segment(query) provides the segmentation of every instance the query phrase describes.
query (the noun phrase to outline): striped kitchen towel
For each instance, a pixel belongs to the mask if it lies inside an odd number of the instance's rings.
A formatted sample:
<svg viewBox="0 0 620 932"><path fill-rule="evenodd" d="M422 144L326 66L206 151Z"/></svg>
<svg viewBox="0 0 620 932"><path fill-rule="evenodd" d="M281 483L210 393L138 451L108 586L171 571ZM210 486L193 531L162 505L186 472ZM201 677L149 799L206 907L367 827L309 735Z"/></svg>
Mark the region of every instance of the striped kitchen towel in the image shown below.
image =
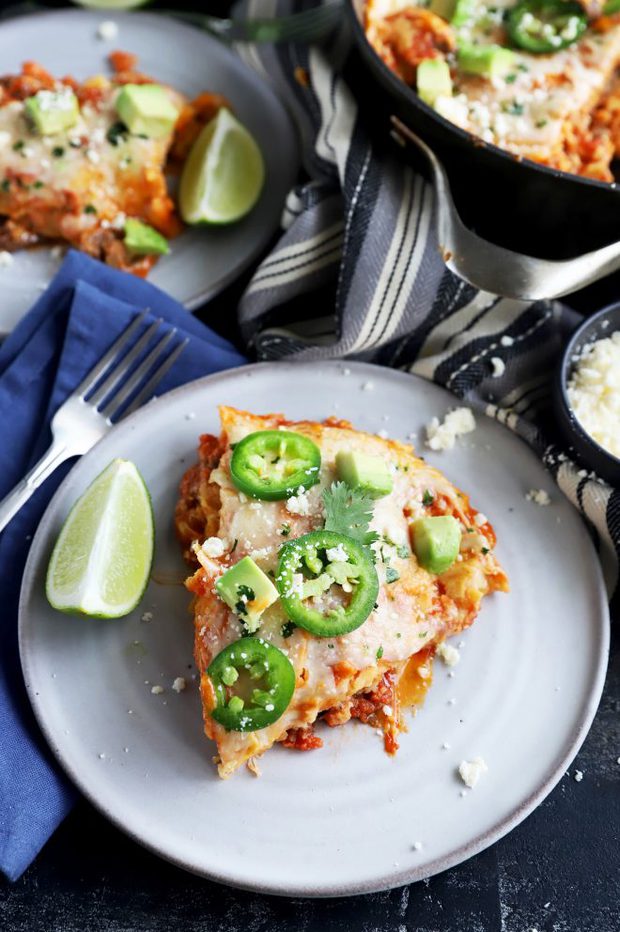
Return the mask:
<svg viewBox="0 0 620 932"><path fill-rule="evenodd" d="M535 448L563 491L590 521L610 593L616 592L614 610L620 610L618 567L620 560L620 492L589 477L546 439L550 405L550 378L562 346L580 317L556 302L522 303L477 291L445 268L437 244L433 188L393 153L372 143L359 116L358 104L340 74L350 44L345 22L341 30L320 47L240 45L236 49L246 61L273 84L289 107L299 127L308 181L290 192L283 218L284 232L276 246L258 268L241 300L239 315L243 335L262 360L318 360L343 356L397 367L440 383L474 408L505 423ZM313 5L303 0L248 0L244 12L249 16L276 16ZM310 302L296 300L314 291L320 292L320 313L300 319L299 309ZM325 301L325 290L331 289L332 301Z"/></svg>

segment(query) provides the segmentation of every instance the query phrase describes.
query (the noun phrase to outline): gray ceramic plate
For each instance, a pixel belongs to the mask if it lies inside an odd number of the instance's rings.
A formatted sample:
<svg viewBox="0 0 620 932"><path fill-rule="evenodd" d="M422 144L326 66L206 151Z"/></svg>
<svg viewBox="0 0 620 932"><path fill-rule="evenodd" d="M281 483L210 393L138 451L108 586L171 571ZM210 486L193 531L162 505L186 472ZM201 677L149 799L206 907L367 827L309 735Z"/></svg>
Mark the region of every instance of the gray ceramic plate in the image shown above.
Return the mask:
<svg viewBox="0 0 620 932"><path fill-rule="evenodd" d="M172 243L172 253L160 260L148 279L192 310L232 281L265 249L278 227L285 198L295 179L299 162L295 133L285 109L270 88L224 45L205 33L165 17L143 13L112 13L120 29L117 39L109 43L97 38L97 26L107 17L105 11L65 10L19 18L0 23L0 59L3 73L19 70L24 60L35 60L59 76L69 73L80 79L106 70L106 58L110 51L118 48L138 54L140 69L192 97L204 89L225 94L237 114L258 140L266 162L267 178L263 194L251 214L235 225L219 229L189 229ZM60 259L54 259L49 248L16 253L13 265L0 268L0 336L9 332L37 298L59 266Z"/></svg>
<svg viewBox="0 0 620 932"><path fill-rule="evenodd" d="M20 614L21 652L26 683L37 717L55 754L81 790L120 827L154 851L191 871L241 887L292 895L340 895L389 888L439 872L487 847L523 819L559 781L586 735L601 695L608 648L608 612L599 569L591 542L577 514L557 490L531 451L505 428L481 416L477 428L452 451L428 456L471 495L474 505L490 517L499 536L498 553L510 577L513 592L487 598L477 623L462 637L461 660L452 677L438 661L433 686L393 760L384 754L381 738L369 727L352 723L337 729L320 728L325 747L306 754L275 748L262 759L260 780L244 770L223 783L212 765L213 745L203 737L196 682L192 679L192 629L187 592L173 582L185 573L171 527L179 479L194 459L198 433L218 430L216 405L225 403L259 412L282 410L292 418L348 417L358 427L404 439L454 404L453 396L416 377L364 364L321 364L278 364L248 367L198 381L147 406L116 429L76 465L50 505L33 543L23 583ZM152 493L157 529L155 572L139 611L120 621L83 620L53 612L44 598L44 573L50 549L69 508L97 473L116 455L136 461ZM482 755L490 768L473 791L465 790L456 773L460 761ZM546 508L525 499L529 488L546 488L553 502ZM170 688L176 676L186 676L189 687L178 695ZM153 685L165 687L161 695L150 692Z"/></svg>

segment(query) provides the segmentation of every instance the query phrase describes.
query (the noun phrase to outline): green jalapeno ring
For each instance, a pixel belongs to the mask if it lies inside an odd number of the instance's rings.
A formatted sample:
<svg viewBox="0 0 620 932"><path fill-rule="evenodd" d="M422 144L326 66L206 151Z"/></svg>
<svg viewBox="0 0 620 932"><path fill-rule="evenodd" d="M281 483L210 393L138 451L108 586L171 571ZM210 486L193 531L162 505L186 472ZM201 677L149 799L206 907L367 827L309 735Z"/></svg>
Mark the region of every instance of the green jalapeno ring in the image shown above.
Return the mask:
<svg viewBox="0 0 620 932"><path fill-rule="evenodd" d="M292 664L281 650L258 637L244 637L225 647L213 660L207 670L215 693L216 705L211 711L211 717L228 731L253 732L266 727L279 719L289 706L295 687L296 676ZM232 676L231 671L236 671L237 677ZM245 689L245 697L239 693Z"/></svg>
<svg viewBox="0 0 620 932"><path fill-rule="evenodd" d="M555 52L570 46L580 38L587 29L587 18L582 7L574 0L520 0L508 13L506 19L506 29L513 44L529 52L536 54L546 54Z"/></svg>
<svg viewBox="0 0 620 932"><path fill-rule="evenodd" d="M281 549L275 582L281 597L281 603L289 619L298 626L320 637L332 637L351 632L362 625L373 610L379 590L379 583L375 566L368 550L351 538L333 531L318 530L286 543ZM313 565L317 555L333 548L343 548L347 561L334 563L335 570L330 570L329 563L323 567L325 571L311 577L305 585L311 595L319 596L326 587L322 579L327 576L327 586L331 585L329 577L333 572L333 582L342 584L348 571L349 578L354 581L348 605L325 613L305 604L303 592L295 591L293 576L310 569L309 564ZM305 559L310 553L310 560Z"/></svg>
<svg viewBox="0 0 620 932"><path fill-rule="evenodd" d="M273 501L287 498L295 494L300 488L307 489L317 483L320 477L321 456L319 448L310 438L292 431L276 430L265 430L249 434L235 445L230 464L231 480L240 491L254 498Z"/></svg>

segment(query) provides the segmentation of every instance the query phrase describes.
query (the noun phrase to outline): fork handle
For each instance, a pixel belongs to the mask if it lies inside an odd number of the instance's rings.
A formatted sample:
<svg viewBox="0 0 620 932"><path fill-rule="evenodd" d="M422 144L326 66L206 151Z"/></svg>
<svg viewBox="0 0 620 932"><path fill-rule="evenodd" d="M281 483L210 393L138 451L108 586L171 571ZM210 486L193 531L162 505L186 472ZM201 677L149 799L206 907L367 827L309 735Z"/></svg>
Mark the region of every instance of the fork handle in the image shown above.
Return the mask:
<svg viewBox="0 0 620 932"><path fill-rule="evenodd" d="M34 493L61 463L65 461L73 455L73 451L62 442L54 440L46 452L27 474L0 503L0 534Z"/></svg>

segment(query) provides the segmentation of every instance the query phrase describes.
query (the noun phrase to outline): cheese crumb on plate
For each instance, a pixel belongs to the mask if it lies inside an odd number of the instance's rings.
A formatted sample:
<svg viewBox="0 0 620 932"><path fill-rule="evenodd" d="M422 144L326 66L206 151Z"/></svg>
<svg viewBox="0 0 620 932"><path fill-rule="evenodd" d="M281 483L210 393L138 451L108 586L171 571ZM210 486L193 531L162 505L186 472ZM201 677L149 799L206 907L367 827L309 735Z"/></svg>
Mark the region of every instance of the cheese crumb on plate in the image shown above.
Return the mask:
<svg viewBox="0 0 620 932"><path fill-rule="evenodd" d="M489 770L486 763L482 757L477 757L470 761L462 761L459 767L459 774L464 783L470 788L474 788L477 784L481 776Z"/></svg>
<svg viewBox="0 0 620 932"><path fill-rule="evenodd" d="M525 496L528 501L531 501L540 506L548 506L551 501L549 494L544 489L530 489Z"/></svg>
<svg viewBox="0 0 620 932"><path fill-rule="evenodd" d="M97 29L97 37L104 41L110 41L117 38L119 30L117 23L111 20L105 20L100 23Z"/></svg>
<svg viewBox="0 0 620 932"><path fill-rule="evenodd" d="M460 662L460 652L454 647L444 642L437 644L436 653L448 667L454 667Z"/></svg>
<svg viewBox="0 0 620 932"><path fill-rule="evenodd" d="M476 426L474 415L470 408L462 407L449 412L441 423L438 418L432 418L430 422L426 427L426 446L432 450L439 451L453 449L457 436L472 432Z"/></svg>

